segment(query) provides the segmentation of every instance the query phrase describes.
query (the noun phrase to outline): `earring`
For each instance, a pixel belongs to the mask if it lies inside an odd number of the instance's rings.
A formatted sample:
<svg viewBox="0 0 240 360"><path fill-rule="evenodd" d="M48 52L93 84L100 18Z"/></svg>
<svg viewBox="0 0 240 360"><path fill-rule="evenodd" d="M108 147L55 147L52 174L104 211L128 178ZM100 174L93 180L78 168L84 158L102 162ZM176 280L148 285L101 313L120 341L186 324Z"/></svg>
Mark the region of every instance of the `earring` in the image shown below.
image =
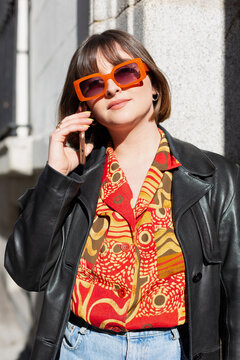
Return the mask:
<svg viewBox="0 0 240 360"><path fill-rule="evenodd" d="M155 95L154 93L152 96L153 103L154 102L158 101L159 97L159 93L157 90Z"/></svg>
<svg viewBox="0 0 240 360"><path fill-rule="evenodd" d="M92 126L96 126L97 124L97 122L94 118L93 121L91 124Z"/></svg>

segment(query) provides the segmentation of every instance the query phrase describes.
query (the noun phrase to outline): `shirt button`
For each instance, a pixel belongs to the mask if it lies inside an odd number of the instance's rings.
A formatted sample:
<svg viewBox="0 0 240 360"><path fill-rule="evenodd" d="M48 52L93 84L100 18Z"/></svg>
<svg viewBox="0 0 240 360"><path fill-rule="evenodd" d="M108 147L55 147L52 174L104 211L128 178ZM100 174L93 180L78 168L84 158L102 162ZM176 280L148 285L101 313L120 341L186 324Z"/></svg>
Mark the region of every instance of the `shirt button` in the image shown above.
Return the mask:
<svg viewBox="0 0 240 360"><path fill-rule="evenodd" d="M130 246L129 244L125 243L123 244L121 244L120 247L122 251L128 251L128 250Z"/></svg>
<svg viewBox="0 0 240 360"><path fill-rule="evenodd" d="M120 289L122 288L118 289L118 295L120 298L124 298L126 294L126 290L124 289Z"/></svg>

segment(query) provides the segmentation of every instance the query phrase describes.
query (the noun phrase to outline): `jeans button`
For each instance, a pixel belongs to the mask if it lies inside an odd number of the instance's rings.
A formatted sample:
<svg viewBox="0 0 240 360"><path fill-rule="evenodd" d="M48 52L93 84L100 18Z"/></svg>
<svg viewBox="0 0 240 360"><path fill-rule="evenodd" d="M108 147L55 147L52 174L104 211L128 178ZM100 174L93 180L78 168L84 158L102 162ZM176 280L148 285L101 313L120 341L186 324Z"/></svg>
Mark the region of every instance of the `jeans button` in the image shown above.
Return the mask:
<svg viewBox="0 0 240 360"><path fill-rule="evenodd" d="M192 281L195 283L196 283L200 281L202 277L202 273L200 272L196 274L192 277Z"/></svg>

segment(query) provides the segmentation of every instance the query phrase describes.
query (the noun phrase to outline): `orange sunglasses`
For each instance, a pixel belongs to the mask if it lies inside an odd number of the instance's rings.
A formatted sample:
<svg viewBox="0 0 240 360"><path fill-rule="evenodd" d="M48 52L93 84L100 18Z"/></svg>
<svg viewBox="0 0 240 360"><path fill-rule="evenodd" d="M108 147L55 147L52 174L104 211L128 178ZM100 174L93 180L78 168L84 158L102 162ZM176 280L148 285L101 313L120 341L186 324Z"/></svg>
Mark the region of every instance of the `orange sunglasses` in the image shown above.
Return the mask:
<svg viewBox="0 0 240 360"><path fill-rule="evenodd" d="M73 82L76 93L80 101L86 101L102 96L106 92L107 86L107 80L111 79L122 89L129 87L142 81L146 76L146 72L150 70L147 65L139 58L135 58L119 64L113 67L111 73L104 75L100 73L95 73L81 78Z"/></svg>

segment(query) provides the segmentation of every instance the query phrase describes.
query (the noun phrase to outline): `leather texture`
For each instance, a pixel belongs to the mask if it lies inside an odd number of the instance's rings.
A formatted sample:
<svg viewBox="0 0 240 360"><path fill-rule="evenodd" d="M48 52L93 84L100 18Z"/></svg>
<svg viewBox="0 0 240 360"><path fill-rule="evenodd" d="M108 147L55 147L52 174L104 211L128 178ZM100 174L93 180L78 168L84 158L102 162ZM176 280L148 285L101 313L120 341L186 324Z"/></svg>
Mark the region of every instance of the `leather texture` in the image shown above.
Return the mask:
<svg viewBox="0 0 240 360"><path fill-rule="evenodd" d="M221 156L213 153L202 151L192 145L172 138L164 128L172 153L183 165L173 171L173 217L176 234L184 255L186 268L188 323L180 328L183 346L188 359L220 360L220 338L222 345L222 360L240 360L240 199L239 166L232 163ZM53 360L58 358L58 353L70 312L70 302L79 261L94 217L100 188L105 157L105 147L92 151L84 169L80 167L68 176L62 175L47 165L43 171L35 188L28 190L19 200L22 207L22 212L8 241L5 256L5 267L16 283L25 289L31 291L46 291L31 360Z"/></svg>

